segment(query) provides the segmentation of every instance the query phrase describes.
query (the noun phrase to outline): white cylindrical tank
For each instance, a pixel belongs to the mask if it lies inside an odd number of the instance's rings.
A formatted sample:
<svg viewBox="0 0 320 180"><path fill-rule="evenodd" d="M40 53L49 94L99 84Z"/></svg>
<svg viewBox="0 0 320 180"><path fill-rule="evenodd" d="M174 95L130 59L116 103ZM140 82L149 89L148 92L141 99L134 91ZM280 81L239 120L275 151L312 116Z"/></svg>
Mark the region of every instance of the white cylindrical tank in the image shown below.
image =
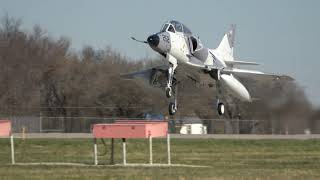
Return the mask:
<svg viewBox="0 0 320 180"><path fill-rule="evenodd" d="M251 100L251 99L250 95L248 91L241 82L234 78L232 74L229 75L225 74L221 74L220 77L222 82L229 87L229 88L233 94L241 100L250 102Z"/></svg>

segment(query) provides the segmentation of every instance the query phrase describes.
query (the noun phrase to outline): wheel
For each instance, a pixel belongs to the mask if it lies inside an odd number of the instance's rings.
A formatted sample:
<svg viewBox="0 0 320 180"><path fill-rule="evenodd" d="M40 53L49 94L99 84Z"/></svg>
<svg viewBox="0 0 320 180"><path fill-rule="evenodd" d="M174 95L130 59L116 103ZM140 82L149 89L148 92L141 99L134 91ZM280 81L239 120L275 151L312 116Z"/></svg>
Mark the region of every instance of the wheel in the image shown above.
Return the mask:
<svg viewBox="0 0 320 180"><path fill-rule="evenodd" d="M218 114L220 115L224 115L225 111L225 108L223 103L219 103L218 106Z"/></svg>
<svg viewBox="0 0 320 180"><path fill-rule="evenodd" d="M176 107L175 103L170 103L169 106L169 113L170 115L174 115L176 112Z"/></svg>
<svg viewBox="0 0 320 180"><path fill-rule="evenodd" d="M167 98L170 98L172 95L172 88L171 87L167 87L166 90L166 94Z"/></svg>

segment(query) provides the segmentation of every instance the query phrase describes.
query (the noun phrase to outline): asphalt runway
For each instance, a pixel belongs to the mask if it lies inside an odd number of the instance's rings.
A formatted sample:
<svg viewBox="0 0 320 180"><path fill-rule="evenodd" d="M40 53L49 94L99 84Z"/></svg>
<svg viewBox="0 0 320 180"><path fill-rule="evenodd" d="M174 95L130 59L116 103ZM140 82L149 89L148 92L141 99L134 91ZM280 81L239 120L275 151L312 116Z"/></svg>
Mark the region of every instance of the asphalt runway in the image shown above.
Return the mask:
<svg viewBox="0 0 320 180"><path fill-rule="evenodd" d="M268 135L246 134L217 134L195 135L189 135L175 134L171 134L171 138L180 139L178 138L193 139L251 139L255 140L264 139L299 139L303 140L308 139L320 139L320 134L312 134L308 135L304 134L286 135ZM25 138L46 138L50 139L69 138L93 138L92 134L90 133L27 133L26 135L25 133ZM14 133L14 137L17 138L22 138L22 134L20 133Z"/></svg>

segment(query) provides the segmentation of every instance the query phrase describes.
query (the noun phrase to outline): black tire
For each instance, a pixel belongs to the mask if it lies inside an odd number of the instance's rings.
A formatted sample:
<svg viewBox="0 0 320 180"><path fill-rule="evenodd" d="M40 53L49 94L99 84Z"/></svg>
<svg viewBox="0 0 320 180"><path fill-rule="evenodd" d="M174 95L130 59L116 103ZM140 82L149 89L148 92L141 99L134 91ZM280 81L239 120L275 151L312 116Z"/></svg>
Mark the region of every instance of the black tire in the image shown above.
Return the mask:
<svg viewBox="0 0 320 180"><path fill-rule="evenodd" d="M223 103L219 103L218 106L217 111L218 109L218 114L220 115L224 115L225 111L225 107Z"/></svg>
<svg viewBox="0 0 320 180"><path fill-rule="evenodd" d="M176 111L176 107L175 103L170 103L169 106L169 114L171 115L175 115Z"/></svg>
<svg viewBox="0 0 320 180"><path fill-rule="evenodd" d="M167 98L173 97L172 96L172 88L167 87L165 91L166 91L166 94Z"/></svg>

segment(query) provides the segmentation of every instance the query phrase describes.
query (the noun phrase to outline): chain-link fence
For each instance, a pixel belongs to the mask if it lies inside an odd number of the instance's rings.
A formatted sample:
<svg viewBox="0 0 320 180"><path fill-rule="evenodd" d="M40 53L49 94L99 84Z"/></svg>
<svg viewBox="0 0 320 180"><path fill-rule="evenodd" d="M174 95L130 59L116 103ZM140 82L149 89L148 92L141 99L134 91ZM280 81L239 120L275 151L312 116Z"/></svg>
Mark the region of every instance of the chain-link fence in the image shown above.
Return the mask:
<svg viewBox="0 0 320 180"><path fill-rule="evenodd" d="M197 134L320 134L320 119L316 118L310 119L301 119L294 117L282 118L275 116L269 117L269 119L241 119L241 117L237 117L233 119L224 118L216 119L209 118L205 119L198 117L193 114L188 115L180 114L168 118L163 115L153 118L147 117L145 112L141 110L142 114L132 115L129 117L120 117L116 115L106 115L106 112L112 111L116 107L63 107L68 110L66 114L60 108L56 107L52 109L46 107L26 108L17 108L4 106L0 108L2 117L0 119L8 119L12 121L13 127L13 132L18 133L24 132L27 133L47 133L51 132L70 133L75 133L79 132L86 133L90 133L93 124L102 123L111 123L118 119L135 120L141 120L146 119L150 120L159 118L160 119L164 119L169 122L170 133ZM133 108L143 109L141 106L134 106ZM96 109L100 108L101 112ZM156 116L160 114L152 114Z"/></svg>
<svg viewBox="0 0 320 180"><path fill-rule="evenodd" d="M48 133L52 132L69 133L90 133L93 124L102 123L111 123L117 120L140 120L143 118L132 118L110 117L52 117L42 116L38 117L34 116L23 116L19 117L11 117L8 119L12 120L13 128L14 133L20 133L23 131L26 133ZM183 119L171 119L167 120L169 125L169 129L171 133L175 133L194 134L267 134L272 131L270 129L266 124L266 121L262 120L250 120L228 119L208 119L190 118L191 117ZM187 132L182 132L184 127L187 129ZM201 128L201 131L197 130L197 128ZM144 120L150 120L149 118Z"/></svg>
<svg viewBox="0 0 320 180"><path fill-rule="evenodd" d="M129 110L133 110L137 113L114 113L122 110L121 107L109 106L85 107L27 107L23 108L7 106L0 107L1 119L8 119L12 121L13 125L13 132L37 133L41 132L46 133L50 132L71 133L75 133L80 132L85 133L89 133L93 124L102 123L111 123L116 120L123 119L131 120L140 119L164 119L169 121L170 133L197 134L283 134L320 134L320 120L317 116L310 118L304 118L292 116L289 112L287 117L274 115L259 119L248 119L248 117L237 116L229 116L219 119L207 112L188 113L188 112L179 113L175 116L164 117L160 110L149 109L143 106L133 105L127 107ZM147 117L146 115L157 115L157 117Z"/></svg>
<svg viewBox="0 0 320 180"><path fill-rule="evenodd" d="M197 117L185 117L187 118L168 119L170 133L183 134L319 134L320 130L320 120L314 121L310 127L301 126L299 131L297 131L297 127L293 130L289 121L285 124L281 124L276 120L242 119L201 119ZM48 133L52 132L67 133L90 133L93 124L102 123L111 123L117 120L151 120L153 119L118 117L87 117L83 116L75 117L66 117L58 116L60 117L50 116L13 116L3 117L0 119L8 119L12 121L13 127L13 132L18 133Z"/></svg>

